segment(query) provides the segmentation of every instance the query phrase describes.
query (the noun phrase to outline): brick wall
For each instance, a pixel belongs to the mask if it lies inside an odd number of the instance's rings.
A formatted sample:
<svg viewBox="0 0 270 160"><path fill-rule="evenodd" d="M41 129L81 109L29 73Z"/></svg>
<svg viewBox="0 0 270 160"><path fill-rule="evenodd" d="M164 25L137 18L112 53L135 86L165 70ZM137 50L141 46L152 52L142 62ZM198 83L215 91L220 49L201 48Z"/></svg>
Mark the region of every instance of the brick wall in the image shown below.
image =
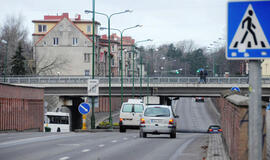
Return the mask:
<svg viewBox="0 0 270 160"><path fill-rule="evenodd" d="M223 130L223 136L227 146L229 154L232 160L247 160L248 158L248 106L237 106L231 103L230 102L223 98L217 98L212 100L216 104L220 111L221 117L221 126ZM262 109L263 122L263 131L264 129L263 136L263 159L266 159L266 150L265 127L265 109Z"/></svg>
<svg viewBox="0 0 270 160"><path fill-rule="evenodd" d="M11 85L0 84L0 131L11 131L9 130L22 131L32 129L36 129L43 132L44 111L43 104L44 90L42 89L13 86Z"/></svg>

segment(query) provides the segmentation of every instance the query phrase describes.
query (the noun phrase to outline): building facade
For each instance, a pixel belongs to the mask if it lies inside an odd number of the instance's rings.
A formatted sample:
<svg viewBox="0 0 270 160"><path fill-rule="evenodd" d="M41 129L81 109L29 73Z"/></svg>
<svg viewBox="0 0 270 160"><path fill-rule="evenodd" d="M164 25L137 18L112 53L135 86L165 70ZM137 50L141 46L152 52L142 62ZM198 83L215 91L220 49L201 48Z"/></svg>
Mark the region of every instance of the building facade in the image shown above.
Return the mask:
<svg viewBox="0 0 270 160"><path fill-rule="evenodd" d="M80 14L74 19L70 19L68 13L64 13L60 16L44 16L44 20L32 20L35 26L35 30L32 36L33 36L34 48L33 47L36 64L36 73L42 75L92 75L92 29L93 25L92 21L82 20ZM95 33L98 33L98 26L101 23L95 22ZM99 55L95 53L95 66L97 66ZM96 44L98 45L99 38L96 34ZM99 68L95 67L95 74L98 74L98 69ZM94 52L98 53L97 48Z"/></svg>

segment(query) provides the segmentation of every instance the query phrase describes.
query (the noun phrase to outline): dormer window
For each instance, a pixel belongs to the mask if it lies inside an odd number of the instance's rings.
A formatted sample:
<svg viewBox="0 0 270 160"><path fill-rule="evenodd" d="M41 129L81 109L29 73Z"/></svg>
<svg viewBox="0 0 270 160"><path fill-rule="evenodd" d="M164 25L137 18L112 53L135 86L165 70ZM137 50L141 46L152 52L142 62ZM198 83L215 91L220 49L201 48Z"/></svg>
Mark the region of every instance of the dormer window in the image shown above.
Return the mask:
<svg viewBox="0 0 270 160"><path fill-rule="evenodd" d="M38 27L38 32L47 32L47 25L43 25L39 24Z"/></svg>
<svg viewBox="0 0 270 160"><path fill-rule="evenodd" d="M87 25L87 33L91 33L91 25Z"/></svg>

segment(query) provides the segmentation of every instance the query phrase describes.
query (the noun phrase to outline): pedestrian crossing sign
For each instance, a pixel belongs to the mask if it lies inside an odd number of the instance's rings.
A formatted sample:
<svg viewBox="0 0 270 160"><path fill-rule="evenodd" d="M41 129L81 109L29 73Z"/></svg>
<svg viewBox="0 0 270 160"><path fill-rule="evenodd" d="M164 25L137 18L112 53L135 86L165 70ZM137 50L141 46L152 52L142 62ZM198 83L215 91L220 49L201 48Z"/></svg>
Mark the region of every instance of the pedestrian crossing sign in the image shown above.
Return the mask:
<svg viewBox="0 0 270 160"><path fill-rule="evenodd" d="M227 59L259 59L270 58L270 47L269 43L270 39L270 0L264 1L232 1L228 2L228 7L227 5L228 12L227 35L227 44L226 55Z"/></svg>

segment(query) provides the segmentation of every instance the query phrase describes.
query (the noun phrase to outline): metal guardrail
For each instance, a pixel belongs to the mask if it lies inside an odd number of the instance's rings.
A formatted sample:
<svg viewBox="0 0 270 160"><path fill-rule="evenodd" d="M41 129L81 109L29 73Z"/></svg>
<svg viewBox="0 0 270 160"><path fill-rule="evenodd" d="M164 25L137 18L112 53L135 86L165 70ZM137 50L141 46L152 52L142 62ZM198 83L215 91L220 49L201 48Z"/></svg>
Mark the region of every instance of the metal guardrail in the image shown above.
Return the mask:
<svg viewBox="0 0 270 160"><path fill-rule="evenodd" d="M73 76L69 77L65 76L60 76L46 77L42 76L40 77L5 77L5 82L3 77L0 78L0 83L19 84L87 84L89 77L83 76ZM149 84L194 84L199 83L199 77L149 77ZM248 82L248 77L207 77L207 84L247 84ZM98 79L100 84L108 84L109 81L108 77L99 77L95 78ZM121 84L121 78L119 77L112 77L111 80L111 84ZM133 78L131 77L124 77L123 79L123 83L126 84L133 84ZM262 84L270 84L270 78L268 77L263 77L262 80ZM136 84L140 84L140 77L134 77L134 83ZM147 84L148 80L148 78L143 76L142 81L143 84Z"/></svg>

